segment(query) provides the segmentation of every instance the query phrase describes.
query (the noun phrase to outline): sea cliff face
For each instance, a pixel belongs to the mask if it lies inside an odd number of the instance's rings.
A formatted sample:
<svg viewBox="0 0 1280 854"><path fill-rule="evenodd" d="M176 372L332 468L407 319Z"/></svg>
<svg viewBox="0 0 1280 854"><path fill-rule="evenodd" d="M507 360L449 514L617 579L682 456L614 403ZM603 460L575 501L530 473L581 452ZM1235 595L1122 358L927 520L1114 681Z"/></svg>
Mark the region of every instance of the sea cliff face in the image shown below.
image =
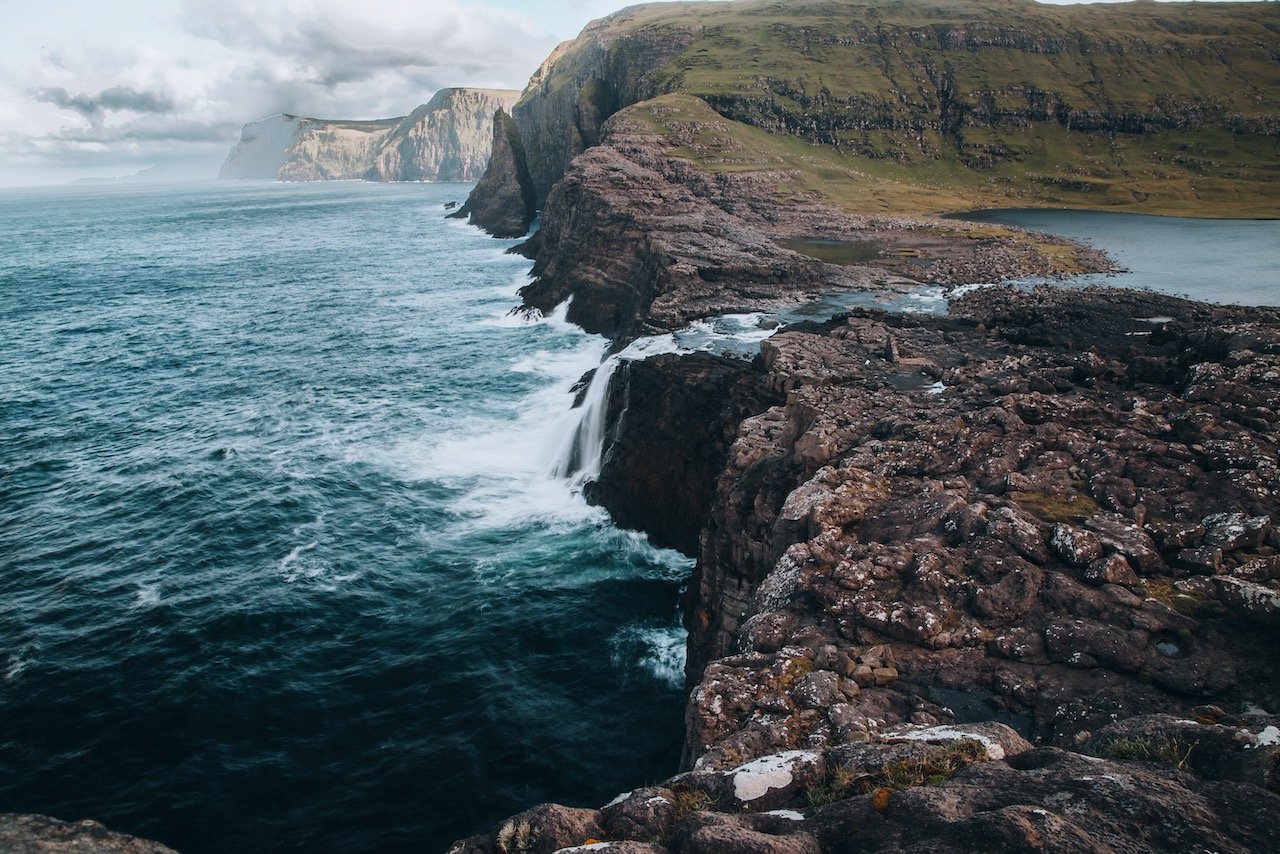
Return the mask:
<svg viewBox="0 0 1280 854"><path fill-rule="evenodd" d="M489 161L494 114L511 108L518 93L502 90L454 88L440 90L430 101L405 117L372 121L339 121L280 115L246 125L221 170L219 177L295 181L358 179L385 181L474 181L482 175Z"/></svg>
<svg viewBox="0 0 1280 854"><path fill-rule="evenodd" d="M1274 216L1280 81L1273 50L1277 14L1273 4L1099 5L1066 9L1018 0L968 0L952 4L919 0L887 6L858 2L675 4L633 6L589 25L577 39L560 46L536 73L513 109L539 208L578 154L597 143L603 123L619 109L663 94L682 93L699 97L725 118L789 141L782 154L816 194L845 209L906 212L1009 206L1064 205L1217 216L1226 204L1238 215ZM831 179L840 170L891 183L880 190L884 208L866 208L862 183Z"/></svg>
<svg viewBox="0 0 1280 854"><path fill-rule="evenodd" d="M747 312L813 297L830 290L902 291L925 282L952 285L1032 275L1049 276L1109 268L1102 255L1063 240L1001 227L988 228L936 219L850 213L815 198L779 199L777 184L791 180L786 169L752 169L723 173L708 172L691 163L686 155L691 147L732 157L744 151L730 124L697 98L670 94L619 111L600 130L600 143L578 156L547 198L540 229L521 249L535 259L534 281L519 292L527 307L546 312L570 298L567 318L584 328L626 341L641 335L678 329L697 319L726 313ZM836 265L792 249L815 237L866 250L860 259ZM486 198L478 186L472 202Z"/></svg>
<svg viewBox="0 0 1280 854"><path fill-rule="evenodd" d="M953 300L950 317L926 317L867 310L782 330L749 362L701 354L624 363L611 377L600 475L586 490L619 521L698 558L684 605L689 639L684 770L596 809L540 805L454 847L457 852L551 851L602 839L621 852L797 851L1260 850L1280 814L1280 563L1280 447L1280 310L1224 308L1127 291L985 288ZM1237 100L1223 80L1256 59L1274 12L1251 6L1236 21L1223 9L1092 8L1075 17L1021 2L966 4L676 4L633 8L597 22L547 60L504 125L503 179L480 183L468 204L474 222L501 211L507 231L542 207L542 227L520 249L535 260L534 280L520 292L526 308L547 311L569 299L569 319L622 343L722 313L756 311L832 290L896 291L1107 269L1107 259L1063 239L919 216L918 211L1008 201L1173 208L1183 178L1202 201L1218 193L1275 210L1270 188L1242 198L1242 175L1276 169L1275 154L1235 156L1273 144L1275 129L1251 104L1276 101L1274 68L1260 75L1257 101ZM1219 144L1234 152L1231 169L1190 162ZM1202 71L1212 109L1197 110L1189 69ZM818 238L849 250L838 265L807 248ZM1158 67L1159 93L1133 82ZM1230 58L1207 58L1228 43L1240 46Z"/></svg>
<svg viewBox="0 0 1280 854"><path fill-rule="evenodd" d="M600 838L625 851L947 851L1266 849L1268 828L1280 815L1280 718L1264 711L1280 705L1280 543L1273 520L1280 519L1280 310L1224 308L1128 291L990 288L957 299L948 318L863 311L784 331L763 343L759 360L734 365L712 356L650 358L613 374L604 465L592 491L623 521L684 549L701 519L686 613L689 643L685 771L596 810L542 805L454 846L456 852L550 851Z"/></svg>

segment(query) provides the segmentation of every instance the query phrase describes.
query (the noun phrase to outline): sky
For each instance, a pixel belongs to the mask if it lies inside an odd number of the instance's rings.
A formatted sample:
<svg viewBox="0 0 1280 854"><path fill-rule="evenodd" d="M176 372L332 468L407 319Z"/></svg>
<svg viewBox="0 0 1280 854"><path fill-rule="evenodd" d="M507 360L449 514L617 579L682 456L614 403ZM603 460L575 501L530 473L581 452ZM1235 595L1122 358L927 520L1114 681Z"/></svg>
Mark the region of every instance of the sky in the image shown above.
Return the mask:
<svg viewBox="0 0 1280 854"><path fill-rule="evenodd" d="M0 0L0 185L63 183L76 178L124 176L152 166L190 177L213 177L244 123L282 112L325 118L383 118L406 114L440 88L460 85L521 89L556 43L575 36L587 22L629 4L627 0L243 0Z"/></svg>

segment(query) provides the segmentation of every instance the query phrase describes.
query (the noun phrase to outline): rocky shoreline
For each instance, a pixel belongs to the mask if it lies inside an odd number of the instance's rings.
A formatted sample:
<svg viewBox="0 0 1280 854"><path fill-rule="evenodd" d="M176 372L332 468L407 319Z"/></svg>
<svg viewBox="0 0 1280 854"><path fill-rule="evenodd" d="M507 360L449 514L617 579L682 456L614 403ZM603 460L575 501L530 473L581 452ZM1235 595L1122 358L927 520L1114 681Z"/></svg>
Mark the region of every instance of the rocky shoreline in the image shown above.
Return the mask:
<svg viewBox="0 0 1280 854"><path fill-rule="evenodd" d="M546 313L570 299L567 318L588 331L606 334L621 346L639 336L676 330L695 320L729 313L757 311L814 298L832 290L901 294L923 284L954 286L1036 276L1052 278L1113 269L1104 254L1062 238L1005 227L981 226L959 220L849 213L818 200L780 204L774 189L786 172L707 173L692 166L682 152L696 140L715 133L720 119L695 97L666 96L619 111L601 126L599 143L575 159L549 193L538 231L516 250L534 260L533 281L519 292L525 307ZM499 236L512 236L532 191L514 177L528 172L506 118L499 118L491 170L458 213ZM786 247L810 243L865 248L869 257L836 265Z"/></svg>
<svg viewBox="0 0 1280 854"><path fill-rule="evenodd" d="M864 311L773 336L754 363L668 356L630 364L611 391L613 436L595 495L621 519L668 543L688 543L691 519L703 519L686 613L689 641L686 771L598 811L540 806L453 851L551 851L596 839L622 851L1265 850L1262 827L1280 817L1280 720L1262 710L1277 708L1280 610L1276 424L1280 395L1280 310L1217 307L1128 290L1045 288L1029 293L1009 288L982 289L955 300L948 318ZM724 448L712 490L698 489ZM739 780L766 779L745 798ZM645 518L635 507L665 508Z"/></svg>
<svg viewBox="0 0 1280 854"><path fill-rule="evenodd" d="M684 605L688 639L686 739L682 772L597 810L540 805L450 849L454 852L548 852L567 849L667 852L1263 850L1280 811L1280 658L1280 461L1275 437L1280 401L1280 310L1221 307L1118 289L954 287L1033 275L1052 277L1110 269L1107 258L1061 239L1012 230L985 232L964 221L847 213L819 201L778 200L783 173L701 171L686 158L690 145L715 143L717 117L694 98L669 95L617 111L547 194L540 230L518 249L535 260L534 280L520 292L526 310L547 311L569 299L568 319L624 344L718 314L767 310L836 290L895 294L928 283L954 290L949 316L904 315L869 309L788 328L765 341L753 362L704 354L627 362L612 376L601 474L586 493L623 524L698 558ZM872 248L863 258L836 265L788 247L817 239ZM521 189L508 180L479 185L468 210L509 210ZM495 157L494 170L511 177L528 168Z"/></svg>

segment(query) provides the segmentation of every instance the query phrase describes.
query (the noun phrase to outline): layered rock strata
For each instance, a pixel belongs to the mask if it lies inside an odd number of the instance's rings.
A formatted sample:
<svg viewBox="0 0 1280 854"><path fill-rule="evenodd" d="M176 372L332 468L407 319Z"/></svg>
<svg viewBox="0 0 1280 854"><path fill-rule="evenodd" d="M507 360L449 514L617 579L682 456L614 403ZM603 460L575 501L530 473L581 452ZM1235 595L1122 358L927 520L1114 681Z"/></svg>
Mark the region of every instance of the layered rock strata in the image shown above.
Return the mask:
<svg viewBox="0 0 1280 854"><path fill-rule="evenodd" d="M1275 144L1280 93L1274 55L1275 12L1267 4L1197 4L1173 8L1134 4L1062 9L1022 0L971 0L944 3L919 0L887 6L855 0L778 4L763 0L711 6L652 4L628 8L589 24L577 38L558 47L533 76L513 111L539 210L576 157L599 141L604 123L617 110L664 94L682 93L705 99L724 118L805 142L837 168L843 166L934 188L928 209L1054 204L1116 207L1214 215L1217 204L1249 204L1274 215Z"/></svg>
<svg viewBox="0 0 1280 854"><path fill-rule="evenodd" d="M495 113L510 109L518 94L513 91L461 88L439 90L430 101L405 117L368 121L325 120L281 114L246 125L219 172L221 178L305 181L366 179L380 181L475 181L483 174L489 162Z"/></svg>
<svg viewBox="0 0 1280 854"><path fill-rule="evenodd" d="M1057 238L1005 229L977 234L972 225L944 220L850 214L818 202L779 204L775 188L787 172L707 173L682 155L694 138L723 129L723 122L699 100L683 96L670 96L620 111L603 126L601 142L578 157L548 197L540 229L521 249L535 259L534 281L519 292L526 306L547 312L569 299L568 319L586 329L625 341L640 335L676 330L699 318L757 310L815 297L830 290L900 292L924 282L951 285L1021 276L1062 274L1065 259L1073 272L1110 269L1103 255ZM786 248L786 241L817 237L871 248L866 261L838 265Z"/></svg>

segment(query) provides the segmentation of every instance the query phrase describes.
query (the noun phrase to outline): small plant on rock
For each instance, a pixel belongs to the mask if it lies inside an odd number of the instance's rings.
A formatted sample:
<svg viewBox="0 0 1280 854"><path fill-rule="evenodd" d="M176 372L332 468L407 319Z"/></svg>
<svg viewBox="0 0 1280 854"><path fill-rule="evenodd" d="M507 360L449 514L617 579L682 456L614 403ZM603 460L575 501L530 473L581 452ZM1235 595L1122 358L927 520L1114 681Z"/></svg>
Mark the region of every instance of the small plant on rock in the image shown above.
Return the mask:
<svg viewBox="0 0 1280 854"><path fill-rule="evenodd" d="M716 805L717 801L704 791L687 786L678 786L672 790L675 797L675 822L693 813L712 810Z"/></svg>
<svg viewBox="0 0 1280 854"><path fill-rule="evenodd" d="M821 783L806 791L806 799L811 806L819 806L860 794L873 794L873 808L883 811L892 792L917 786L935 784L948 780L966 766L989 758L985 744L972 739L962 739L950 744L930 747L920 756L886 764L879 771L870 773L838 768Z"/></svg>
<svg viewBox="0 0 1280 854"><path fill-rule="evenodd" d="M969 764L988 759L987 747L974 739L962 739L947 745L929 748L922 757L901 760L886 766L878 776L877 786L896 791L917 786L939 783L949 779Z"/></svg>
<svg viewBox="0 0 1280 854"><path fill-rule="evenodd" d="M1100 751L1104 756L1114 759L1154 762L1170 766L1178 770L1188 770L1193 753L1199 744L1199 740L1189 743L1179 735L1159 735L1147 737L1137 737L1130 739L1118 739L1110 742Z"/></svg>

